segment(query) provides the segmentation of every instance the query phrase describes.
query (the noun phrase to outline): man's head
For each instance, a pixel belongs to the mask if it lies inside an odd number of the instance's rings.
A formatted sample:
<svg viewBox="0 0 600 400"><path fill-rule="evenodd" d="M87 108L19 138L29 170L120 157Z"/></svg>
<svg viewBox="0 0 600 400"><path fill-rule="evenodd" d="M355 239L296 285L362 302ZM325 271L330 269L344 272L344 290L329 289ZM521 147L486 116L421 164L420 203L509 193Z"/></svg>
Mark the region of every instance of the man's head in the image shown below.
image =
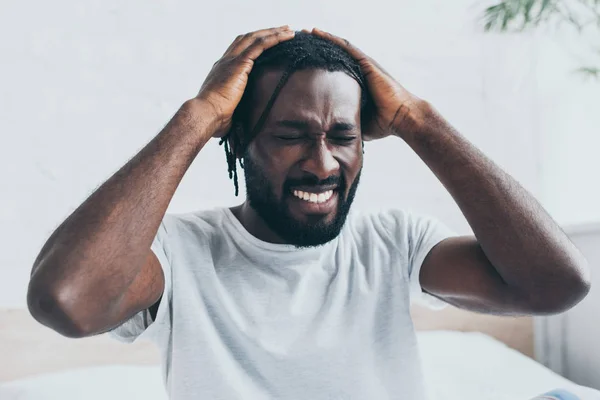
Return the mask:
<svg viewBox="0 0 600 400"><path fill-rule="evenodd" d="M250 205L272 230L288 243L301 247L320 245L334 239L343 227L357 188L362 167L361 119L365 114L367 99L365 81L355 60L343 50L332 43L308 34L297 33L294 39L282 43L266 51L256 60L243 98L234 115L233 128L225 141L230 173L234 175L237 193L236 158L240 158L245 171L247 198Z"/></svg>

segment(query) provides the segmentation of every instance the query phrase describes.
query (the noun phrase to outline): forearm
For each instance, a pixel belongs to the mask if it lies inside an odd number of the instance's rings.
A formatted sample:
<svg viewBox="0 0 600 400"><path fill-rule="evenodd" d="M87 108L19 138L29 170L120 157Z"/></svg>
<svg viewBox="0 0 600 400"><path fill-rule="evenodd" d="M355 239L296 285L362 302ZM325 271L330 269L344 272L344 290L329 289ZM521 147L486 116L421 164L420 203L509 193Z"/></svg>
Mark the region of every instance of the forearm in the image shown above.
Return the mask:
<svg viewBox="0 0 600 400"><path fill-rule="evenodd" d="M161 132L134 157L102 185L59 226L44 245L33 266L30 290L45 292L49 296L58 297L60 293L69 292L69 298L101 303L97 307L106 307L118 299L136 276L144 262L149 248L172 197L184 174L199 151L210 137L211 121L203 116L197 105L192 102L186 102Z"/></svg>
<svg viewBox="0 0 600 400"><path fill-rule="evenodd" d="M586 263L580 252L536 200L515 180L502 170L453 128L428 105L419 122L420 129L402 137L435 174L452 196L468 221L483 251L507 285L520 290L524 293L547 298L546 294L553 293L555 298L568 297L567 291L582 281L582 276L587 277Z"/></svg>

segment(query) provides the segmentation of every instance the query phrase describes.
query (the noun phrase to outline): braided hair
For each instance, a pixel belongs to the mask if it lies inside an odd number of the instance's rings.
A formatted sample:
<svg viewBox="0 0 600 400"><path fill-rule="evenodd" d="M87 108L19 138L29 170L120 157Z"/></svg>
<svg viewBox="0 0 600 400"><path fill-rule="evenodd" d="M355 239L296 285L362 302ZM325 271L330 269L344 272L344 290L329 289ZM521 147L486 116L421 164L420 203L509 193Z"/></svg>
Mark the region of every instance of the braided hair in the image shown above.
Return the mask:
<svg viewBox="0 0 600 400"><path fill-rule="evenodd" d="M244 153L247 146L258 133L262 127L279 93L291 75L296 71L306 69L322 69L330 72L341 71L346 73L357 81L361 88L361 109L363 117L367 114L365 110L369 104L366 80L357 61L344 50L332 42L304 32L296 32L295 37L266 50L255 60L254 65L250 74L245 92L232 117L232 129L220 140L219 144L224 146L228 168L229 178L234 180L235 193L238 197L239 189L237 167L238 156ZM241 131L250 119L252 93L261 74L268 69L283 69L283 73L272 95L254 127L243 136ZM244 168L243 161L239 157L240 167Z"/></svg>

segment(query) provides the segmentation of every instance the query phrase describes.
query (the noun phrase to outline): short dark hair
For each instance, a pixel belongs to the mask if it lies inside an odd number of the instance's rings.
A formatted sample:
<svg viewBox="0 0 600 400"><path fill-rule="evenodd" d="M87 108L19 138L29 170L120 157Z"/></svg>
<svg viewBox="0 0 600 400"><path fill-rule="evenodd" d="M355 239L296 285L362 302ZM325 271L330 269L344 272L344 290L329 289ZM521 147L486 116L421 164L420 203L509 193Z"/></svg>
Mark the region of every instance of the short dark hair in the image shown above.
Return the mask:
<svg viewBox="0 0 600 400"><path fill-rule="evenodd" d="M241 100L234 113L232 120L232 129L221 140L219 144L224 144L228 167L229 178L234 180L235 193L237 197L239 190L237 168L238 155L244 154L248 145L262 127L279 93L291 75L296 71L306 69L321 69L332 72L341 71L346 73L357 81L361 88L361 108L363 119L366 113L366 108L369 104L366 80L357 61L342 48L332 42L304 32L296 32L294 38L283 42L263 52L256 60L248 79L247 87ZM265 70L284 70L283 74L270 99L254 127L249 127L250 113L252 106L253 92L256 87L256 82ZM239 164L243 169L243 163L241 159Z"/></svg>

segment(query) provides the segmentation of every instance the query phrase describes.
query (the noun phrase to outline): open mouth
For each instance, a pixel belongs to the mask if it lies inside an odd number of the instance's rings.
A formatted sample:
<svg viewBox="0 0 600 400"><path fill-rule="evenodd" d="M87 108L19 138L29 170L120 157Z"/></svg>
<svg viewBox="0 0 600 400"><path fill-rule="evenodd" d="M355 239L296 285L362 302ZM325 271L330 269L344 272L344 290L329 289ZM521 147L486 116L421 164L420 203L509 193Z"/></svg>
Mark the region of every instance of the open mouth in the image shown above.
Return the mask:
<svg viewBox="0 0 600 400"><path fill-rule="evenodd" d="M334 186L321 187L317 186L305 186L290 189L291 210L302 215L306 216L310 215L314 216L319 215L321 216L332 213L337 209L339 192L338 187Z"/></svg>
<svg viewBox="0 0 600 400"><path fill-rule="evenodd" d="M332 197L334 192L333 190L329 190L322 192L317 193L315 192L311 192L299 190L293 190L292 193L296 198L312 203L321 204L326 202Z"/></svg>

